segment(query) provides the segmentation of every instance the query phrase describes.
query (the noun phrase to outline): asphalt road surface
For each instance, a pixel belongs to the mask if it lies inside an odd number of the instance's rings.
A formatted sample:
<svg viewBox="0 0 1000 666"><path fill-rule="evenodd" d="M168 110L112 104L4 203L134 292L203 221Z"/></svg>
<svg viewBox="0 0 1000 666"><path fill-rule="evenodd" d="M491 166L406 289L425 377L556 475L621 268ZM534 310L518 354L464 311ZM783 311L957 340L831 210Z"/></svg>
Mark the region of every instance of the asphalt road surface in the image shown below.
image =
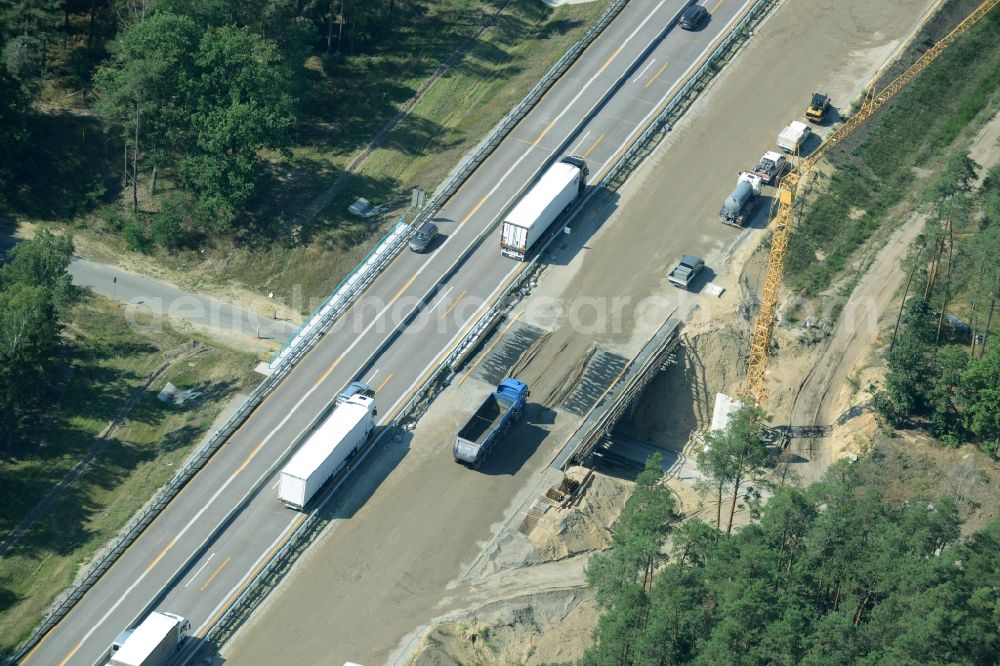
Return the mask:
<svg viewBox="0 0 1000 666"><path fill-rule="evenodd" d="M595 181L648 119L669 99L732 22L750 6L749 0L714 0L712 21L697 33L663 29L686 3L682 0L631 2L616 19L437 215L444 238L426 256L404 252L370 288L365 299L353 308L264 403L97 584L25 661L34 664L92 664L100 660L117 633L154 608L189 617L198 638L304 517L276 502L276 472L296 446L299 436L345 384L359 376L375 386L383 424L388 421L476 317L481 305L500 290L521 266L500 256L492 231L482 244L478 239L552 158L572 152L586 157ZM452 273L451 268L469 247L472 254ZM434 289L443 276L451 275L438 291Z"/></svg>
<svg viewBox="0 0 1000 666"><path fill-rule="evenodd" d="M293 323L267 318L213 298L186 292L176 287L110 266L78 257L73 257L69 270L75 284L122 303L138 311L185 321L195 326L218 332L286 341L298 328Z"/></svg>
<svg viewBox="0 0 1000 666"><path fill-rule="evenodd" d="M537 496L522 497L534 474L565 440L567 415L538 409L547 375L564 373L567 364L550 360L567 342L563 325L557 322L543 348L519 375L537 386L523 421L505 439L504 452L489 459L481 472L472 472L451 462L450 437L487 387L473 379L449 388L420 422L411 439L372 456L361 471L346 483L331 514L342 518L310 550L287 579L223 652L226 664L342 664L346 659L371 666L389 661L405 636L453 609L477 607L489 579L469 583L458 580L511 512ZM725 271L721 261L735 242L754 243L762 236L763 217L756 218L754 228L743 233L718 223L718 207L736 182L737 172L753 165L788 121L798 118L814 89L829 91L837 106L846 109L866 80L916 25L933 0L894 0L887 2L817 0L813 2L784 2L757 31L742 53L723 72L614 200L574 222L574 232L557 251L528 302L545 297L683 295L665 283L665 274L679 255L688 252L706 257L710 270ZM594 334L599 344L635 351L629 330L645 325L627 319L624 335ZM695 289L692 299L701 304L715 299Z"/></svg>

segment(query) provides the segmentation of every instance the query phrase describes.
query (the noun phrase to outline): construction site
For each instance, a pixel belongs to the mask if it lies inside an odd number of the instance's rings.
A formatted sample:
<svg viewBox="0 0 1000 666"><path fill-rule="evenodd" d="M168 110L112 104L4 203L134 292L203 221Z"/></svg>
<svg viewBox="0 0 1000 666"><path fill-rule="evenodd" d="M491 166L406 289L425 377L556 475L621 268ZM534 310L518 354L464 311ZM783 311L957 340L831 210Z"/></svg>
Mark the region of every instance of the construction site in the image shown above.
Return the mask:
<svg viewBox="0 0 1000 666"><path fill-rule="evenodd" d="M410 203L376 201L374 183L345 208L360 239L344 256L356 263L305 319L265 285L245 310L137 274L119 279L117 266L78 265L76 270L128 306L193 298L198 312L178 320L190 332L231 318L227 341L253 336L246 380L201 443L167 460L149 451L147 464L171 468L80 562L66 562L73 582L54 599L0 590L9 610L33 603L7 647L16 664L306 664L420 666L599 663L718 663L735 654L763 664L834 658L840 663L931 653L936 663L990 663L1000 644L981 630L997 597L994 546L1000 525L997 327L1000 323L1000 37L1000 0L661 0L604 0L582 19L548 22L540 39L572 32L545 74L484 136L469 140L433 193L413 184ZM426 121L412 154L392 156L390 134L420 120L420 100L444 95L482 43L519 21L506 2L483 5L476 28L360 150L349 168L325 185L312 218L327 208L366 161L405 161L446 142L449 127ZM210 384L177 382L158 392L161 411L211 395ZM125 180L139 209L139 149L125 146ZM331 2L325 56L309 59L313 69L337 66ZM9 552L49 507L42 501L4 543ZM194 374L205 349L194 341L183 359ZM157 210L128 234L156 233ZM915 625L901 649L893 621ZM534 20L564 16L547 0ZM74 485L90 458L49 494ZM159 326L183 309L170 307L154 317ZM390 42L396 2L385 7ZM309 224L296 217L292 244Z"/></svg>
<svg viewBox="0 0 1000 666"><path fill-rule="evenodd" d="M702 493L696 459L720 395L755 398L770 413L779 455L774 477L808 486L835 461L863 456L875 444L907 448L934 468L935 483L947 485L977 469L996 479L998 464L970 446L958 451L938 451L918 434L887 435L879 426L866 388L885 371L880 352L895 317L905 276L898 267L925 220L903 206L891 230L873 238L855 258L856 280L847 294L792 303L782 284L784 254L796 216L827 167L823 158L852 135L989 7L966 19L936 15L947 36L914 60L910 42L943 3L914 0L894 3L781 3L620 191L600 197L556 244L544 269L532 277L530 295L515 305L495 334L422 418L404 459L387 463L377 484L355 488L341 510L367 519L334 525L337 541L320 541L223 653L227 660L279 660L289 655L272 641L273 632L294 631L308 653L314 629L305 616L331 596L350 601L322 621L337 628L339 651L356 659L395 664L537 664L580 659L600 614L583 574L590 555L607 547L636 473L651 453L662 455L666 480L685 518L714 516L717 506ZM703 202L719 200L733 175L747 168L790 118L800 117L812 92L821 88L847 123L824 118L811 138L788 154L789 169L761 194L764 202L738 235L715 221ZM531 386L532 400L502 460L486 461L482 477L453 479L443 451L476 398L508 375ZM606 403L663 328L675 331L614 418L582 447L574 437L595 405ZM678 290L665 279L679 245L702 256L708 267L691 292ZM984 172L1000 159L996 138L1000 117L978 129L972 155ZM987 523L996 511L996 494L985 480L968 491L982 509L969 516L969 530ZM687 220L683 238L672 237L668 248L656 241L665 216ZM439 508L412 505L412 484L440 487ZM356 563L349 553L366 545L388 557ZM302 572L318 566L339 572L322 583ZM494 496L514 496L507 507L495 506ZM404 544L409 553L401 566L394 550ZM745 507L736 514L737 526L751 519ZM376 569L383 573L377 582L364 573ZM379 613L377 627L363 620Z"/></svg>

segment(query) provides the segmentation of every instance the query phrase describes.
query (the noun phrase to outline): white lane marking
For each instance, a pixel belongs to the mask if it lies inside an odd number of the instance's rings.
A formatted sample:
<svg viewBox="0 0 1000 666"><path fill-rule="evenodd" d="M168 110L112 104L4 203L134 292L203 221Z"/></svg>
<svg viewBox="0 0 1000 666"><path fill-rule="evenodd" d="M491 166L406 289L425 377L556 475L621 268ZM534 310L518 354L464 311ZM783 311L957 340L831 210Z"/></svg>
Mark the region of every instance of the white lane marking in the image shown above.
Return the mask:
<svg viewBox="0 0 1000 666"><path fill-rule="evenodd" d="M648 69L655 63L656 59L652 58L638 73L635 79L633 79L632 83L637 83L643 76Z"/></svg>
<svg viewBox="0 0 1000 666"><path fill-rule="evenodd" d="M565 106L560 113L553 118L546 127L546 131L553 126L570 111L573 106L586 91L603 73L604 67L602 66L600 70L585 83L574 97ZM658 4L650 10L645 19L620 43L615 52L615 56L622 51L625 47L645 26L653 17L654 14L664 5L667 0L661 0ZM535 145L532 145L522 158L526 156ZM503 179L496 184L498 188ZM496 186L491 192L496 190ZM610 62L611 58L606 63Z"/></svg>
<svg viewBox="0 0 1000 666"><path fill-rule="evenodd" d="M587 131L576 145L570 150L570 154L574 155L578 154L579 149L590 135L592 133L589 131Z"/></svg>
<svg viewBox="0 0 1000 666"><path fill-rule="evenodd" d="M233 594L245 583L247 579L256 569L264 557L273 550L275 546L285 538L289 530L298 519L301 514L296 513L278 536L260 555L249 568L244 576L239 580L235 586L231 589L222 597L222 601L216 606L208 616L206 620L192 635L195 636L200 636L222 607ZM186 664L190 659L190 657L181 664Z"/></svg>
<svg viewBox="0 0 1000 666"><path fill-rule="evenodd" d="M125 599L145 578L151 570L147 569L118 597L116 602L87 632L79 643L86 642L119 606L123 603ZM175 544L213 503L236 477L231 475L194 517L174 538ZM263 440L262 445L270 440L277 431L282 428L301 405L321 384L316 384L306 392L270 434ZM487 198L493 195L503 182L530 153L535 148L531 145L501 177L487 194ZM628 138L612 154L612 158L602 164L600 171L603 171L618 152L630 142L633 137L655 112L655 107L630 134ZM583 93L600 74L589 79L578 93L553 120L552 125L563 117L579 99ZM667 0L661 0L650 12L649 14L621 44L619 48L623 48L645 25ZM343 356L350 352L392 305L392 302L382 310L362 333L356 337L354 343L343 352ZM461 325L455 335L433 361L426 366L418 376L419 380L426 372L437 360L454 342L462 332ZM490 296L486 303L496 295L509 277L521 267L516 265L504 277ZM421 266L413 276L415 278L430 264L436 254L434 252ZM407 395L412 383L386 414L391 414ZM740 12L736 12L733 17L719 34L724 34L726 29L734 22ZM712 46L711 42L693 62L697 63ZM299 435L296 435L282 454L282 458L295 442ZM683 80L694 67L693 63L684 74L677 80ZM445 246L455 235L448 237L439 250ZM669 94L669 90L656 106L658 107ZM265 472L253 485L259 482L268 472ZM592 182L597 180L596 175ZM478 240L477 236L473 243Z"/></svg>
<svg viewBox="0 0 1000 666"><path fill-rule="evenodd" d="M202 571L214 557L215 553L214 551L205 561L201 567L195 572L184 586L186 589L193 581Z"/></svg>
<svg viewBox="0 0 1000 666"><path fill-rule="evenodd" d="M449 286L442 294L436 302L427 312L429 314L435 310L438 306L442 304L447 296L452 290L454 286Z"/></svg>
<svg viewBox="0 0 1000 666"><path fill-rule="evenodd" d="M270 490L276 489L280 482L280 475L277 480L275 482L270 488L272 489Z"/></svg>
<svg viewBox="0 0 1000 666"><path fill-rule="evenodd" d="M154 567L146 568L138 577L123 593L119 595L117 600L112 606L86 633L80 640L81 644L87 641L108 618L143 581ZM226 489L229 485L239 474L234 473L230 475L228 479L202 507L194 517L175 536L172 543L176 543L200 518L203 514Z"/></svg>
<svg viewBox="0 0 1000 666"><path fill-rule="evenodd" d="M244 583L249 576L256 568L269 551L282 540L297 518L296 515L289 523L282 532L262 554L258 558L250 568L246 575L226 594L222 601L212 612L209 616L209 619L203 625L199 627L195 634L196 635L200 634L208 625L208 621L216 615L232 594L238 590ZM477 312L472 315L460 324L455 334L444 347L440 353L417 375L417 381L419 381L431 367L438 363L440 358L450 349L457 339L463 332L464 324L469 321L479 313ZM494 194L499 187L527 155L528 155L535 146L530 146L525 152L515 163L496 183L487 195L487 199ZM510 277L522 267L516 264L499 282L496 287L486 300L486 303L491 302L503 287ZM392 414L404 399L406 399L410 389L416 384L415 380L401 395L401 396L386 413L386 417L380 425L383 425L388 422L388 415ZM355 343L350 346L343 354L345 355L352 350L357 343L384 313L384 309L367 328L356 338ZM666 0L661 1L642 24L622 43L623 47L643 26L648 21L652 14L662 6ZM572 104L576 102L580 96L579 93L565 108L562 113L553 120L557 120L568 111ZM430 259L420 267L414 277L420 273L430 263ZM294 412L299 405L316 387L314 386L292 410ZM711 43L698 57L695 61L696 62L701 58L711 45ZM684 75L677 80L681 80L693 69L693 64ZM649 114L642 120L642 125L649 119ZM584 87L588 86L595 79L591 79ZM601 168L604 169L608 163L606 161ZM657 106L664 101L662 97ZM425 316L429 315L431 311L427 311ZM190 658L183 663L186 665ZM573 218L565 220L567 223ZM596 175L595 177L592 182L596 182ZM327 497L333 496L331 492ZM633 130L633 136L637 130ZM415 309L420 306L415 306ZM279 426L283 425L284 421ZM730 24L733 22L731 19ZM622 148L620 146L618 150Z"/></svg>
<svg viewBox="0 0 1000 666"><path fill-rule="evenodd" d="M401 396L386 413L386 419L379 424L382 425L389 423L388 417L394 413L396 409L404 399L409 399L408 395L417 382L420 381L431 367L438 363L440 358L447 352L449 352L452 346L463 332L464 325L474 317L478 316L480 310L478 310L465 320L458 324L458 329L455 334L429 364L417 374L416 379L401 395ZM510 276L521 268L518 262L500 281L497 286L483 303L490 303L504 286Z"/></svg>
<svg viewBox="0 0 1000 666"><path fill-rule="evenodd" d="M442 356L451 347L462 332L464 324L478 315L478 311L464 321L460 323L456 333L443 349L417 376L417 380L410 385L386 413L386 416L393 414L401 402L406 398L411 389ZM486 198L492 196L499 187L527 155L533 150L535 146L529 146L525 153L504 173L491 190L487 193ZM662 7L666 0L661 0L637 28L621 43L622 47L631 40L652 17L652 15ZM507 281L514 273L520 269L520 265L515 265L500 281L497 286L484 303L490 303ZM586 89L597 77L596 74L583 87L558 116L549 124L553 124L565 115ZM379 425L384 425L389 422L386 417ZM596 174L590 183L597 182ZM568 224L571 218L564 221L564 224ZM584 138L591 133L587 132Z"/></svg>
<svg viewBox="0 0 1000 666"><path fill-rule="evenodd" d="M683 74L677 78L667 91L653 107L640 123L636 124L624 141L611 153L609 158L603 163L596 173L602 176L609 163L620 155L622 150L628 146L639 132L644 130L649 120L661 107L664 102L672 93L677 82L682 81L688 76L701 61L704 55L711 49L715 48L716 42L714 38L697 57ZM752 0L747 0L734 14L724 27L717 33L716 38L728 34L732 25L742 13L742 9Z"/></svg>
<svg viewBox="0 0 1000 666"><path fill-rule="evenodd" d="M118 598L112 606L87 632L80 640L81 644L87 641L108 618L143 581L153 567L145 570ZM172 544L177 543L181 538L201 517L226 489L239 474L235 472L229 476L226 481L201 508L193 518L174 536ZM321 384L316 384L308 390L286 415L278 425L266 436L259 446L258 450L272 438L287 422L297 410ZM301 432L290 438L288 445L277 459L282 459L296 443ZM271 471L269 467L266 471L249 486L254 489ZM218 528L228 517L228 513L209 533L214 533Z"/></svg>
<svg viewBox="0 0 1000 666"><path fill-rule="evenodd" d="M376 368L365 382L366 384L370 385L374 379L377 375L380 369Z"/></svg>

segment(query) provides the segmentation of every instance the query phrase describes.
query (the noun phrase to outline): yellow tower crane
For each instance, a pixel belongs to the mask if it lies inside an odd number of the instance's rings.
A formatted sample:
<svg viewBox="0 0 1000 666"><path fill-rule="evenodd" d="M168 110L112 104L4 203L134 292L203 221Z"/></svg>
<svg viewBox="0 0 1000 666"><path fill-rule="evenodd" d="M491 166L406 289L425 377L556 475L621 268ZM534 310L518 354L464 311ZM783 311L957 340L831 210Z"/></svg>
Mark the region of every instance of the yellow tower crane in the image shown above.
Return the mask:
<svg viewBox="0 0 1000 666"><path fill-rule="evenodd" d="M752 333L747 374L741 391L742 395L763 403L767 393L765 376L779 290L782 281L785 256L789 240L789 232L793 217L793 207L797 188L802 178L827 154L892 98L932 62L959 36L985 16L991 9L1000 4L1000 0L985 0L950 33L930 48L907 70L877 93L873 89L864 99L859 110L825 140L814 152L804 157L779 181L773 231L760 308Z"/></svg>

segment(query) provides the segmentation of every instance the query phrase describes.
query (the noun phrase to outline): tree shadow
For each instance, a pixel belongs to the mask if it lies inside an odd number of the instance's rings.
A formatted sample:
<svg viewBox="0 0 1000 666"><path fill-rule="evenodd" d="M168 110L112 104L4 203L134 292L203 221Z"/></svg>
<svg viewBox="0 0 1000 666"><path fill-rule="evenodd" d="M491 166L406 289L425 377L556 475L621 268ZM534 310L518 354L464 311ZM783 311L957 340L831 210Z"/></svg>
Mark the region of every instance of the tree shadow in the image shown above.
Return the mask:
<svg viewBox="0 0 1000 666"><path fill-rule="evenodd" d="M65 556L71 554L92 538L92 530L89 526L95 515L115 510L108 506L95 500L95 489L106 492L111 491L126 479L137 466L154 458L156 454L154 450L138 448L114 438L107 441L105 450L94 460L76 481L64 488L43 513L37 517L8 554L40 559L50 554ZM37 483L37 477L17 479L21 483ZM75 434L81 440L88 439L89 433L80 431Z"/></svg>
<svg viewBox="0 0 1000 666"><path fill-rule="evenodd" d="M411 115L407 115L388 135L382 145L385 149L395 150L405 155L412 156L426 155L435 152L447 150L460 144L461 140L457 138L450 140L442 140L449 133L448 129L438 123L422 117Z"/></svg>
<svg viewBox="0 0 1000 666"><path fill-rule="evenodd" d="M118 170L120 166L121 142L105 134L99 118L67 113L35 113L28 118L31 150L24 151L25 157L20 169L20 179L8 203L9 209L19 214L50 219L68 219L91 211L103 204L116 199L121 186Z"/></svg>
<svg viewBox="0 0 1000 666"><path fill-rule="evenodd" d="M24 597L13 592L5 587L0 586L0 613L5 612L24 599Z"/></svg>

